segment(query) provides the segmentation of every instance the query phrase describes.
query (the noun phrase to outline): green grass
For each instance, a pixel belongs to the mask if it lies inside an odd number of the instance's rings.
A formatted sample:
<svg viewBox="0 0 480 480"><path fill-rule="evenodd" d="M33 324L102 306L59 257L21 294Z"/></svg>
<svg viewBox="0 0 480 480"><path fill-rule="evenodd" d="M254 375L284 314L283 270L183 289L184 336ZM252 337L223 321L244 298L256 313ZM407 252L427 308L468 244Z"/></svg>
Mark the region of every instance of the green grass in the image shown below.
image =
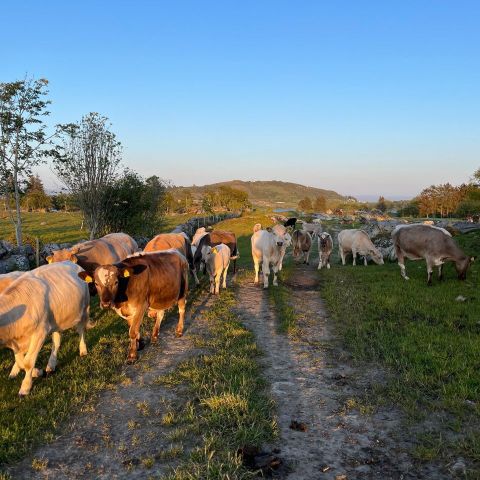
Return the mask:
<svg viewBox="0 0 480 480"><path fill-rule="evenodd" d="M188 400L178 409L167 413L164 417L165 424L181 431L183 436L189 433L196 437L196 445L185 460L167 476L169 480L203 479L252 478L252 473L245 470L236 451L244 445L260 446L264 443L273 440L277 433L277 427L273 415L273 404L266 395L264 382L257 359L259 354L253 334L242 325L233 310L236 305L233 290L224 291L205 315L208 321L208 333L197 338L196 345L207 352L202 355L191 359L181 364L170 374L160 377L157 381L172 388L182 385L188 389Z"/></svg>
<svg viewBox="0 0 480 480"><path fill-rule="evenodd" d="M321 293L345 343L356 359L370 361L386 366L391 373L389 382L377 391L378 396L403 407L413 420L417 421L433 414L435 418L441 418L444 424L429 434L437 438L445 427L449 435L443 435L442 447L438 453L438 443L433 450L420 437L419 458L451 454L457 454L476 461L480 461L480 436L478 432L480 408L480 296L478 288L479 265L473 264L466 282L458 281L452 264L445 268L445 280L440 282L434 278L434 285L427 288L425 262L406 261L409 282L402 280L397 263L388 263L383 266L342 266L337 263L329 270L321 271ZM475 254L480 249L480 234L475 232L455 238L469 254ZM465 302L455 301L460 295L466 298Z"/></svg>
<svg viewBox="0 0 480 480"><path fill-rule="evenodd" d="M77 212L68 213L62 212L49 212L45 213L37 212L31 213L23 213L23 232L25 236L38 237L43 243L54 242L60 243L67 242L76 242L82 239L87 239L89 235L85 228L81 231L82 219L81 213ZM5 211L0 221L0 239L5 239L14 242L15 238L14 227Z"/></svg>

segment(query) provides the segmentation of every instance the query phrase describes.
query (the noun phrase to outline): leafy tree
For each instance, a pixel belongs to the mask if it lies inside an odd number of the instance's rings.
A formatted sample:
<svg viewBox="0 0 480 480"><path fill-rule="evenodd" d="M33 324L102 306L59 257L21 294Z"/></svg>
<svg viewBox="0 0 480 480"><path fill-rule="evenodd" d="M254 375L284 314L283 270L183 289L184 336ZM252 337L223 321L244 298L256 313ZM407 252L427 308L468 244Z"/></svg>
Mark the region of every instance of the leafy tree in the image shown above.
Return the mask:
<svg viewBox="0 0 480 480"><path fill-rule="evenodd" d="M202 208L205 213L210 215L214 213L214 208L217 200L216 197L216 193L212 190L207 190L204 194L202 198Z"/></svg>
<svg viewBox="0 0 480 480"><path fill-rule="evenodd" d="M72 210L79 209L76 205L74 196L71 194L61 192L50 197L52 206L56 210L63 210L67 212Z"/></svg>
<svg viewBox="0 0 480 480"><path fill-rule="evenodd" d="M382 212L385 212L387 209L387 207L385 199L383 196L380 196L376 205L376 208Z"/></svg>
<svg viewBox="0 0 480 480"><path fill-rule="evenodd" d="M298 206L301 211L307 212L312 211L312 203L310 198L308 197L306 197L299 201Z"/></svg>
<svg viewBox="0 0 480 480"><path fill-rule="evenodd" d="M37 175L31 175L27 183L25 194L22 199L22 204L28 211L33 210L46 209L51 206L51 199L45 192L43 184L39 176Z"/></svg>
<svg viewBox="0 0 480 480"><path fill-rule="evenodd" d="M108 122L108 118L95 113L89 113L81 119L79 123L60 125L63 143L54 160L54 167L56 174L74 196L78 206L83 213L86 224L90 231L90 239L94 238L104 230L105 206L109 205L107 195L113 191L109 188L114 184L119 168L122 150L121 144L111 130L111 126Z"/></svg>
<svg viewBox="0 0 480 480"><path fill-rule="evenodd" d="M132 234L143 234L151 237L158 233L162 220L161 207L164 189L158 177L151 177L145 180L137 173L127 169L119 179L107 187L106 193L103 198L105 203L103 207L104 214L103 225L103 233L118 232L123 231Z"/></svg>
<svg viewBox="0 0 480 480"><path fill-rule="evenodd" d="M22 245L22 219L20 206L21 198L21 183L25 176L31 175L31 168L43 162L55 150L52 141L57 132L47 136L44 118L49 115L48 106L51 102L47 100L48 92L46 79L35 79L31 78L13 82L0 83L0 176L3 192L6 198L6 205L9 210L10 218L14 225L17 244ZM10 208L10 195L14 195L15 211Z"/></svg>
<svg viewBox="0 0 480 480"><path fill-rule="evenodd" d="M314 202L313 209L318 212L324 212L326 209L326 199L324 196L320 195L316 197Z"/></svg>

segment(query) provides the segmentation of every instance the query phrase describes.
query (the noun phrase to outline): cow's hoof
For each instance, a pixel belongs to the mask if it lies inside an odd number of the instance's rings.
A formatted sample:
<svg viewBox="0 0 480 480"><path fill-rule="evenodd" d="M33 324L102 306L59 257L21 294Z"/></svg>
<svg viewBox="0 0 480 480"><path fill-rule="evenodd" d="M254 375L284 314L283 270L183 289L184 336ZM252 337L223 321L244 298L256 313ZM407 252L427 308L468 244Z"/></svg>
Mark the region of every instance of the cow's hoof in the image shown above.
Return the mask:
<svg viewBox="0 0 480 480"><path fill-rule="evenodd" d="M21 392L21 390L18 394L19 399L23 399L25 397L30 393L28 392Z"/></svg>
<svg viewBox="0 0 480 480"><path fill-rule="evenodd" d="M152 336L150 340L151 345L152 344L154 344L158 343L158 336Z"/></svg>
<svg viewBox="0 0 480 480"><path fill-rule="evenodd" d="M176 331L176 337L180 338L181 337L183 336L183 332Z"/></svg>
<svg viewBox="0 0 480 480"><path fill-rule="evenodd" d="M140 338L137 343L138 347L137 345L137 350L141 351L142 350L145 348L145 340L142 338Z"/></svg>
<svg viewBox="0 0 480 480"><path fill-rule="evenodd" d="M55 369L53 369L47 366L45 370L45 376L47 376L47 377L53 374L54 372L55 374Z"/></svg>
<svg viewBox="0 0 480 480"><path fill-rule="evenodd" d="M131 356L127 357L126 363L129 365L131 365L135 363L137 359L137 357L129 357Z"/></svg>

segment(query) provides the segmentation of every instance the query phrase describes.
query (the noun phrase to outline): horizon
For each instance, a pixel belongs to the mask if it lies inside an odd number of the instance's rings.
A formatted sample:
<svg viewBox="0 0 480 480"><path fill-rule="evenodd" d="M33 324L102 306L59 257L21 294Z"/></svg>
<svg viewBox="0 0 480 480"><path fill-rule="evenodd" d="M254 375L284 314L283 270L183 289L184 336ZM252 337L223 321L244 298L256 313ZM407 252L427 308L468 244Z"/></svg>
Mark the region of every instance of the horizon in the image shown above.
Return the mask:
<svg viewBox="0 0 480 480"><path fill-rule="evenodd" d="M108 116L124 149L124 164L145 176L156 175L177 185L210 184L229 178L264 180L274 178L355 196L413 197L430 184L466 182L478 167L480 102L478 84L480 65L475 61L480 38L477 22L480 4L472 1L415 4L388 4L376 1L361 5L350 0L337 5L305 2L293 6L288 2L244 2L241 6L216 2L171 4L160 2L95 2L91 0L78 5L55 1L42 5L33 2L9 3L4 6L5 18L22 18L22 36L17 35L16 22L7 22L0 34L3 45L15 45L4 49L2 81L12 81L29 75L50 80L51 125L76 121L92 110ZM47 165L37 169L49 188L59 185Z"/></svg>

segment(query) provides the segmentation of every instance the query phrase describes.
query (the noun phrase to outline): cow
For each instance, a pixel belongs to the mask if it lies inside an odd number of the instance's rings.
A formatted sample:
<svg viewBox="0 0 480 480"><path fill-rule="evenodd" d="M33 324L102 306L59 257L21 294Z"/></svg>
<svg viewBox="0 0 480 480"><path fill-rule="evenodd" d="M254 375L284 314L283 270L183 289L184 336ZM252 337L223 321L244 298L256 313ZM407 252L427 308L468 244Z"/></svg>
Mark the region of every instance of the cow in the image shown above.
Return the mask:
<svg viewBox="0 0 480 480"><path fill-rule="evenodd" d="M333 241L331 235L327 232L323 232L319 235L318 240L319 259L318 270L325 266L330 270L330 258L333 248Z"/></svg>
<svg viewBox="0 0 480 480"><path fill-rule="evenodd" d="M191 244L193 246L197 247L200 240L200 239L208 233L205 227L201 227L197 229L192 239Z"/></svg>
<svg viewBox="0 0 480 480"><path fill-rule="evenodd" d="M285 240L281 249L280 258L278 266L278 271L281 271L283 267L283 260L286 253L287 247L289 247L291 243L292 238L290 234L290 230L287 230L287 228L279 224L277 224L270 228L274 233L285 238Z"/></svg>
<svg viewBox="0 0 480 480"><path fill-rule="evenodd" d="M194 264L191 244L187 234L183 233L166 233L158 235L148 242L144 249L144 252L162 251L163 250L176 249L187 259L191 274L194 278L196 285L200 284L199 282Z"/></svg>
<svg viewBox="0 0 480 480"><path fill-rule="evenodd" d="M285 221L283 225L286 227L292 227L294 230L297 222L297 218L293 217L292 217Z"/></svg>
<svg viewBox="0 0 480 480"><path fill-rule="evenodd" d="M356 229L341 230L338 235L339 249L340 256L342 260L342 264L345 265L346 254L351 252L353 256L353 265L356 265L356 256L358 254L364 257L364 265L367 266L367 256L370 256L374 262L380 265L384 265L383 256L374 245L365 231Z"/></svg>
<svg viewBox="0 0 480 480"><path fill-rule="evenodd" d="M293 254L295 258L302 257L304 263L308 265L309 263L309 257L312 246L312 237L307 231L295 230L292 235Z"/></svg>
<svg viewBox="0 0 480 480"><path fill-rule="evenodd" d="M86 272L80 272L79 276L88 283L94 283L100 299L100 308L105 309L111 308L120 316L128 321L130 344L127 362L132 363L138 358L137 350L142 347L142 340L140 336L140 327L144 315L148 308L148 316L156 319L151 336L151 342L155 344L158 340L159 329L166 310L178 304L179 318L175 332L178 337L182 336L188 287L188 262L184 256L175 249L140 254L129 257L120 262L113 264L102 265L96 268L92 277Z"/></svg>
<svg viewBox="0 0 480 480"><path fill-rule="evenodd" d="M256 224L253 230L253 234L251 238L252 256L254 261L255 275L254 283L257 284L259 281L259 273L260 265L262 265L263 278L264 282L264 288L268 288L269 284L268 278L270 273L270 265L272 265L273 273L273 285L278 286L277 273L281 268L281 264L285 250L285 246L291 242L291 237L284 226L278 225L271 229L263 230L261 224Z"/></svg>
<svg viewBox="0 0 480 480"><path fill-rule="evenodd" d="M61 339L60 332L75 326L80 336L80 356L87 355L84 333L88 325L90 296L88 286L78 278L78 274L85 271L80 267L70 262L63 262L50 265L44 265L30 272L25 272L0 293L0 345L12 349L15 356L15 362L8 377L15 378L22 369L26 372L19 391L20 396L28 395L32 387L32 378L42 376L43 371L34 367L37 357L47 337L52 332L53 348L46 367L46 373L54 371L57 363L57 357Z"/></svg>
<svg viewBox="0 0 480 480"><path fill-rule="evenodd" d="M226 279L230 261L231 252L229 247L223 243L213 247L206 245L203 246L202 256L208 273L210 278L210 293L215 294L219 294L221 278L223 274L223 283L222 288L227 288Z"/></svg>
<svg viewBox="0 0 480 480"><path fill-rule="evenodd" d="M199 271L202 260L202 250L204 246L209 246L213 247L222 243L228 246L231 252L231 260L233 260L233 273L236 274L236 261L239 257L236 235L233 232L221 230L214 230L207 233L201 237L196 246L197 248L194 257L194 265L196 270Z"/></svg>
<svg viewBox="0 0 480 480"><path fill-rule="evenodd" d="M310 223L304 222L302 225L302 230L309 233L314 240L322 231L322 227L320 223Z"/></svg>
<svg viewBox="0 0 480 480"><path fill-rule="evenodd" d="M112 233L100 238L77 244L69 249L65 249L53 251L51 256L46 257L47 263L60 262L68 260L79 265L92 276L96 268L101 265L119 262L128 256L139 251L138 245L133 238L126 234L122 233Z"/></svg>
<svg viewBox="0 0 480 480"><path fill-rule="evenodd" d="M0 276L0 293L7 288L16 280L26 272L23 271L15 271L10 273L2 274Z"/></svg>
<svg viewBox="0 0 480 480"><path fill-rule="evenodd" d="M434 266L438 266L438 272L439 280L443 280L443 264L448 261L454 262L459 280L465 280L467 271L469 267L475 258L467 256L458 246L448 231L442 228L424 224L413 224L411 225L398 225L392 233L392 238L402 277L406 280L410 278L406 275L405 262L405 258L412 260L416 260L425 259L427 267L427 285L432 286L432 274Z"/></svg>

